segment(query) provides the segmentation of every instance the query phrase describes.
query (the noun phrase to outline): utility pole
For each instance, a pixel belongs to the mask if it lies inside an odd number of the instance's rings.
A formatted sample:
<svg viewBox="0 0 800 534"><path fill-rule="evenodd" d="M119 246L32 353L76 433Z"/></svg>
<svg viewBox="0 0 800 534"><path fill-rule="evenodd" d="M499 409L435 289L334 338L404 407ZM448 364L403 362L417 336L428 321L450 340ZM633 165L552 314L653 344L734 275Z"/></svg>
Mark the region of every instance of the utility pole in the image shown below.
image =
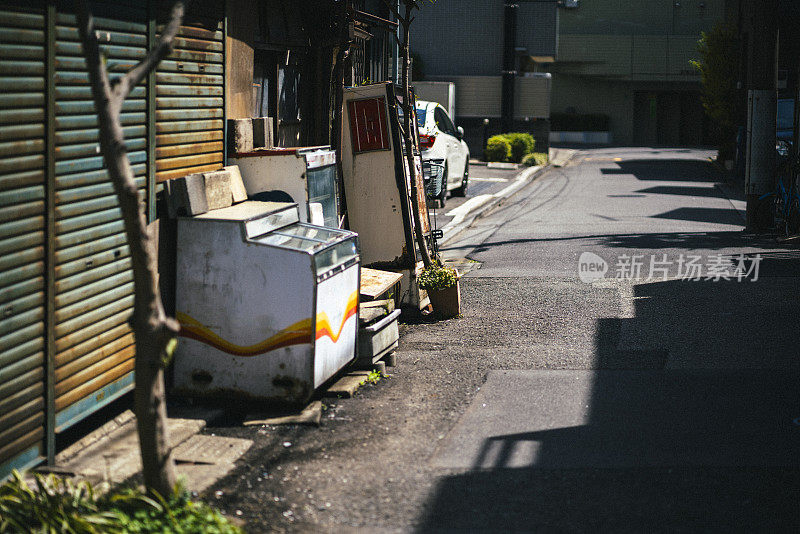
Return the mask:
<svg viewBox="0 0 800 534"><path fill-rule="evenodd" d="M747 16L744 22L747 28L748 37L747 64L748 79L746 176L745 181L747 206L746 213L746 221L747 229L752 232L763 232L772 226L772 203L768 200L758 200L764 195L772 191L775 186L776 157L777 63L778 32L776 16L778 4L777 0L750 0L747 4Z"/></svg>
<svg viewBox="0 0 800 534"><path fill-rule="evenodd" d="M503 132L509 132L513 130L514 108L514 99L515 81L517 73L516 68L516 41L518 4L510 0L505 0L504 7L504 37L502 71L502 92L501 111Z"/></svg>

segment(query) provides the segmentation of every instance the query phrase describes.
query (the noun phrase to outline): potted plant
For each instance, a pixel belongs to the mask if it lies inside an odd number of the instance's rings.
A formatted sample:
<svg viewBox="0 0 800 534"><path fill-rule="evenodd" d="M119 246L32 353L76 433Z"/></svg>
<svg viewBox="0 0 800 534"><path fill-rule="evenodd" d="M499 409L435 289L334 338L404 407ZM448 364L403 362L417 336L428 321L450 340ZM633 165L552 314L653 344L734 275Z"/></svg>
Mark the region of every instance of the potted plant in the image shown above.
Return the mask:
<svg viewBox="0 0 800 534"><path fill-rule="evenodd" d="M448 318L457 317L460 313L460 299L459 276L455 269L444 267L440 262L436 262L423 269L418 278L418 283L421 288L426 290L430 299L434 311L440 318Z"/></svg>

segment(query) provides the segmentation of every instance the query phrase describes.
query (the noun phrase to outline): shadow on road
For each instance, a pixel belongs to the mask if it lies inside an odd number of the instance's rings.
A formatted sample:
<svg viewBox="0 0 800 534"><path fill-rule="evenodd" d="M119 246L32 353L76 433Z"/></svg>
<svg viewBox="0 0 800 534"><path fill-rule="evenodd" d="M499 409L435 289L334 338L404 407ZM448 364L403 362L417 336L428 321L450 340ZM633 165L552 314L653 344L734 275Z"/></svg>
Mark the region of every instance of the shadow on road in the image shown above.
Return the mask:
<svg viewBox="0 0 800 534"><path fill-rule="evenodd" d="M614 167L599 169L603 175L632 175L638 180L703 182L704 181L716 182L724 179L720 171L709 161L690 159L667 158L663 159L653 159L627 160L616 162Z"/></svg>
<svg viewBox="0 0 800 534"><path fill-rule="evenodd" d="M655 186L638 190L634 193L645 194L643 193L651 194L674 195L697 197L720 198L725 199L730 198L728 194L717 187L676 186ZM611 197L622 195L607 195Z"/></svg>
<svg viewBox="0 0 800 534"><path fill-rule="evenodd" d="M522 411L531 421L511 421L512 427L530 430L469 438L478 428L455 428L477 444L470 469L443 478L429 501L418 531L664 531L687 530L739 531L794 530L800 525L800 352L800 285L800 256L781 252L765 256L758 281L673 281L637 284L628 298L631 313L597 320L595 331L596 359L593 371L516 371L494 386L517 395L515 401L535 408Z"/></svg>
<svg viewBox="0 0 800 534"><path fill-rule="evenodd" d="M483 252L499 246L508 245L579 241L584 241L587 247L602 247L657 250L666 249L710 250L733 249L783 249L787 251L797 251L797 243L776 242L775 236L769 235L754 236L738 231L724 231L722 232L672 232L586 235L559 237L529 238L485 241L480 246L468 245L461 247L443 247L441 251L452 251L468 249L474 249L474 252ZM715 210L714 215L719 215L719 210Z"/></svg>

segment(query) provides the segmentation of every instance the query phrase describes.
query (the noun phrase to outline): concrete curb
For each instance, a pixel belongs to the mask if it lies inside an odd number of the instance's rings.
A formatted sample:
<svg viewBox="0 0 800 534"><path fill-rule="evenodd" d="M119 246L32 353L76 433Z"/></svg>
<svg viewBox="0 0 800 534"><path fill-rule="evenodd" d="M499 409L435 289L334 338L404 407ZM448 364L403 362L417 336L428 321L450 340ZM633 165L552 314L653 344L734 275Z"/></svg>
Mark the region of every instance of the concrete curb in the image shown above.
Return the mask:
<svg viewBox="0 0 800 534"><path fill-rule="evenodd" d="M455 218L442 228L443 238L440 242L440 246L445 245L471 224L484 213L515 193L551 167L546 165L527 168L521 172L509 186L494 194L480 195L469 200L462 205L449 212Z"/></svg>

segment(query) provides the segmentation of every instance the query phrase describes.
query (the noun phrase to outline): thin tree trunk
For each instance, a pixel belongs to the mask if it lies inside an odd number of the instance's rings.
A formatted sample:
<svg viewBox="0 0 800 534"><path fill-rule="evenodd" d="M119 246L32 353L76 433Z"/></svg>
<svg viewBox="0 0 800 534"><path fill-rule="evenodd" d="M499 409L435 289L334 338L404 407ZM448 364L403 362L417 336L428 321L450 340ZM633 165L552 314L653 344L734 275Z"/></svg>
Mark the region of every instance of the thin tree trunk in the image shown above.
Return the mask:
<svg viewBox="0 0 800 534"><path fill-rule="evenodd" d="M412 208L415 226L414 232L418 247L425 267L431 266L433 262L422 231L422 217L416 178L416 173L413 150L413 139L411 127L417 127L412 121L413 104L409 84L410 48L410 29L412 4L405 3L405 16L400 20L403 30L403 40L402 45L403 62L401 75L404 115L404 140L407 163L409 169L412 198Z"/></svg>
<svg viewBox="0 0 800 534"><path fill-rule="evenodd" d="M136 340L134 408L137 420L144 479L147 488L164 496L168 495L174 490L176 478L168 438L163 367L170 358L175 345L179 325L175 320L166 316L157 284L155 251L124 142L124 136L119 116L123 102L132 89L142 81L172 49L172 41L182 21L184 10L182 1L174 4L170 21L156 46L146 58L120 79L110 83L94 27L94 23L87 0L78 0L78 27L84 51L100 131L99 140L106 167L118 199L128 243L134 280L134 311L129 321Z"/></svg>

